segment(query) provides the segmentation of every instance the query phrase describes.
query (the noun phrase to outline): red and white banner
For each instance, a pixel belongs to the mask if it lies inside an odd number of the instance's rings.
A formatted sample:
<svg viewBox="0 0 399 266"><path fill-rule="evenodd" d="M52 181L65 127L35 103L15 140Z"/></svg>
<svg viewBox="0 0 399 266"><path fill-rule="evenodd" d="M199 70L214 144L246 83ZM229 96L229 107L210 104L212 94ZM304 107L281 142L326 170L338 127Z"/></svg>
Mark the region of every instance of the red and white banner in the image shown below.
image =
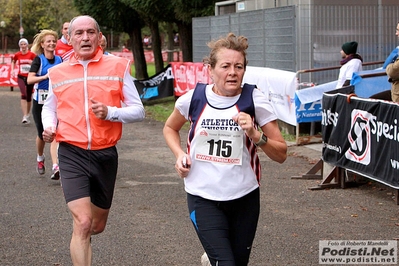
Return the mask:
<svg viewBox="0 0 399 266"><path fill-rule="evenodd" d="M17 77L13 78L11 76L11 63L13 55L14 54L1 54L0 57L0 86L18 86L17 81ZM15 66L15 69L17 69L17 66Z"/></svg>
<svg viewBox="0 0 399 266"><path fill-rule="evenodd" d="M194 88L198 82L208 84L212 83L208 73L207 67L203 63L181 62L172 62L172 71L174 78L174 86L175 96L181 96L189 90Z"/></svg>
<svg viewBox="0 0 399 266"><path fill-rule="evenodd" d="M130 50L129 52L111 52L111 54L116 56L126 58L132 62L133 64L134 62L133 54ZM145 50L144 53L145 58L146 62L154 62L154 55L152 50ZM182 52L180 51L173 51L170 53L173 53L173 61L178 62L182 59ZM162 51L162 57L164 62L167 62L168 60L168 51Z"/></svg>

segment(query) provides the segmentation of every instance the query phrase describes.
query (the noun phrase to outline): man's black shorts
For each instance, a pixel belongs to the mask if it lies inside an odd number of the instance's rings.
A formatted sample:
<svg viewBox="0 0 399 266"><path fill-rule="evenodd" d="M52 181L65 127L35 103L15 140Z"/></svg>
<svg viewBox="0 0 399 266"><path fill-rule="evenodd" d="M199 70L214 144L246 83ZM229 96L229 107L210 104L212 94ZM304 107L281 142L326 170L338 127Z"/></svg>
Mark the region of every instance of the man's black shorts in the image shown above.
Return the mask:
<svg viewBox="0 0 399 266"><path fill-rule="evenodd" d="M93 204L103 209L108 209L111 207L116 179L118 164L118 154L115 146L109 148L98 150L86 150L64 142L59 144L58 152L61 183L65 199L67 203L74 200L86 197L90 197Z"/></svg>

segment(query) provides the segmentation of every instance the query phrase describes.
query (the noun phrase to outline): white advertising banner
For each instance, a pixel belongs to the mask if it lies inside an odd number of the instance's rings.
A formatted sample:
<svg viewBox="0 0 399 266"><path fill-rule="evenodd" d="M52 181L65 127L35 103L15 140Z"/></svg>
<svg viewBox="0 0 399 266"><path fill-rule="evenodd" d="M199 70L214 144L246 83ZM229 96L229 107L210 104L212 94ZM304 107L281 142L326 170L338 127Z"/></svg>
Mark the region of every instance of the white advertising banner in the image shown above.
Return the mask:
<svg viewBox="0 0 399 266"><path fill-rule="evenodd" d="M278 118L283 121L291 125L296 125L296 113L294 100L297 83L296 73L292 72L269 68L255 67L247 66L246 72L244 76L243 83L254 84L266 95L271 103Z"/></svg>

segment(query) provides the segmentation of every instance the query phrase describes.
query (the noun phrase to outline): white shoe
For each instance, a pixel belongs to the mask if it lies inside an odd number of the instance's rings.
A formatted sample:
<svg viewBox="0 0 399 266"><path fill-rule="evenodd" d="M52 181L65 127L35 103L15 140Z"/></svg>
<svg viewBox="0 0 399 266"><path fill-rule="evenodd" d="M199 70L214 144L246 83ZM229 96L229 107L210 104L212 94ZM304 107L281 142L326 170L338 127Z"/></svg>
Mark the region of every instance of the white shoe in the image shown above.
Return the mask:
<svg viewBox="0 0 399 266"><path fill-rule="evenodd" d="M29 115L25 116L23 116L22 123L23 124L30 124L30 122Z"/></svg>
<svg viewBox="0 0 399 266"><path fill-rule="evenodd" d="M205 251L204 253L201 257L201 265L204 266L211 266L211 264Z"/></svg>

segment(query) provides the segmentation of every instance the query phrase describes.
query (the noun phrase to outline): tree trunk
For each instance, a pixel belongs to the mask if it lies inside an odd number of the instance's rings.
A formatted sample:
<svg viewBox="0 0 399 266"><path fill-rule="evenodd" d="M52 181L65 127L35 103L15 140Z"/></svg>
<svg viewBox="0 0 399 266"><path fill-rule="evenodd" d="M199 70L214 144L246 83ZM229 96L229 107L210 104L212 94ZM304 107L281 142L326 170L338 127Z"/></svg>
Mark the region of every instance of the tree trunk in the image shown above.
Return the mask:
<svg viewBox="0 0 399 266"><path fill-rule="evenodd" d="M162 50L162 46L160 37L159 26L158 22L157 22L152 21L148 23L150 28L151 32L152 45L151 45L154 57L154 61L155 65L156 73L158 73L162 71L164 67L163 64Z"/></svg>
<svg viewBox="0 0 399 266"><path fill-rule="evenodd" d="M183 57L183 62L192 62L193 58L192 47L192 23L187 24L179 22L178 25L180 41L180 47L182 51Z"/></svg>
<svg viewBox="0 0 399 266"><path fill-rule="evenodd" d="M169 22L168 24L167 22L167 27L168 45L167 44L168 51L168 55L167 59L169 63L174 61L174 56L173 58L174 52L173 53L174 47L174 38L173 27L173 23Z"/></svg>
<svg viewBox="0 0 399 266"><path fill-rule="evenodd" d="M141 28L137 27L134 27L130 35L130 37L132 40L132 45L131 49L133 54L135 70L136 70L135 74L135 78L139 79L140 80L144 79L148 79L148 75L147 68L146 60L144 54L144 50L142 41L141 36Z"/></svg>

